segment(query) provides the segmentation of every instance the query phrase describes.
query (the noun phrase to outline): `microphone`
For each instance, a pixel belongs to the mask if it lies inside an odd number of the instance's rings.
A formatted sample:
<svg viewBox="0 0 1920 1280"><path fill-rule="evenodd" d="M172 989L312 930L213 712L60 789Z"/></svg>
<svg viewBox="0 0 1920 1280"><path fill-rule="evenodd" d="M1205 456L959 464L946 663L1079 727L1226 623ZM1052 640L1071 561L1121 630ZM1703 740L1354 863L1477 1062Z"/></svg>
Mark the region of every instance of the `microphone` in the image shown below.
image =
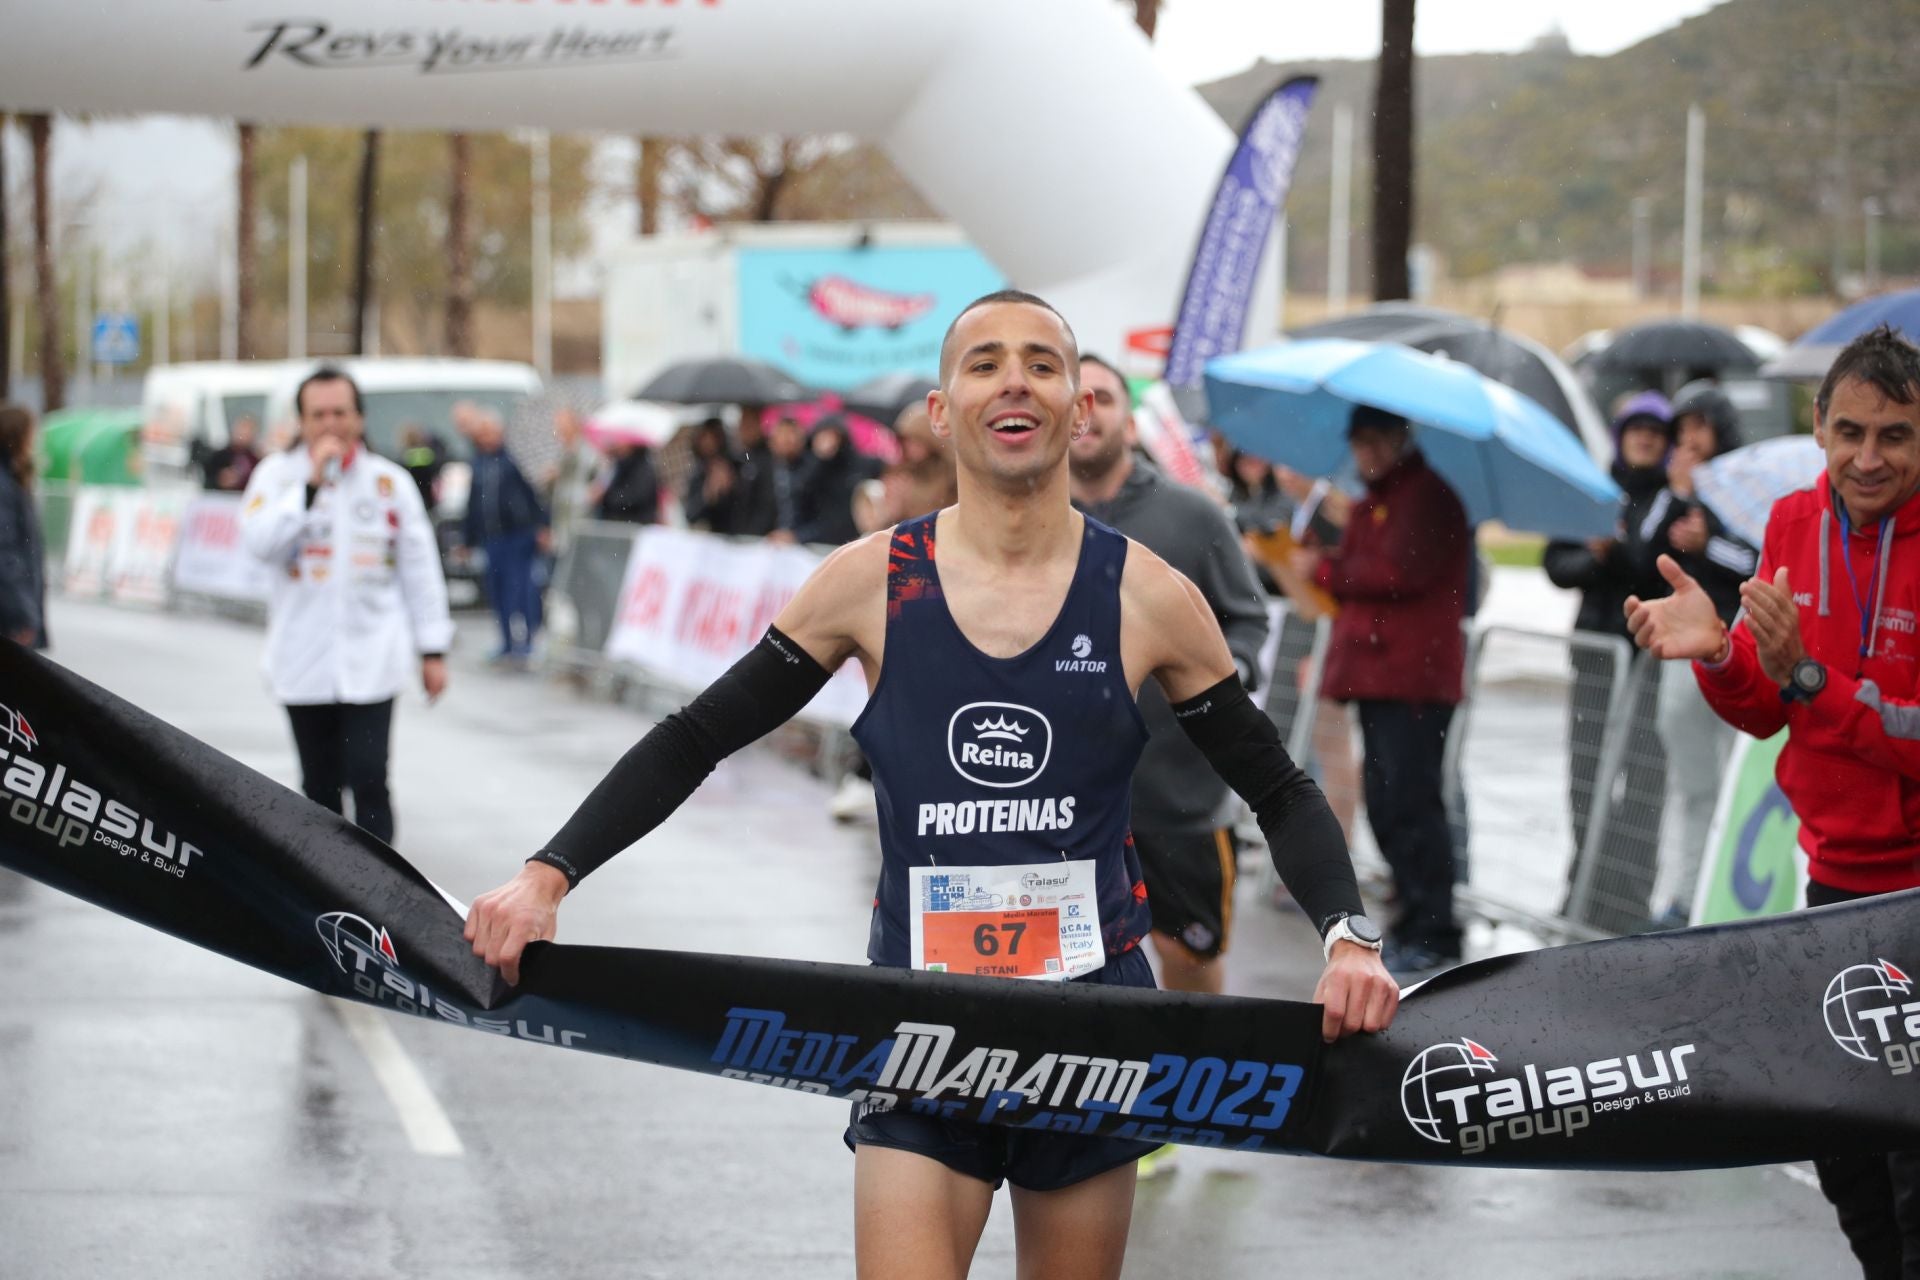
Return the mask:
<svg viewBox="0 0 1920 1280"><path fill-rule="evenodd" d="M342 473L342 465L339 457L335 456L327 460L323 465L323 484L332 485L338 482Z"/></svg>

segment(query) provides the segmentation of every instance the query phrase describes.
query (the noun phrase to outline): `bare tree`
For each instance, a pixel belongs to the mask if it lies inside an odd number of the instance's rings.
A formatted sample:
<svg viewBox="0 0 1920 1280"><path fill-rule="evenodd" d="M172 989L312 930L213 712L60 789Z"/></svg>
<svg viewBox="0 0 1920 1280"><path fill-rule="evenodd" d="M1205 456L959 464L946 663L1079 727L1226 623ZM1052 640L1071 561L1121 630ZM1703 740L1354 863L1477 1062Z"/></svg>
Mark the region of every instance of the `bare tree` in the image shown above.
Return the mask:
<svg viewBox="0 0 1920 1280"><path fill-rule="evenodd" d="M666 138L641 136L635 139L638 146L635 175L635 192L638 209L637 228L641 237L658 234L661 220L662 180L668 153L674 144Z"/></svg>
<svg viewBox="0 0 1920 1280"><path fill-rule="evenodd" d="M469 208L471 152L469 135L462 131L449 134L450 168L447 238L447 285L445 323L447 352L453 356L469 357L473 350L472 321L473 290Z"/></svg>
<svg viewBox="0 0 1920 1280"><path fill-rule="evenodd" d="M34 242L36 297L40 338L38 342L43 411L49 412L65 407L65 372L60 345L60 312L50 231L51 117L43 113L26 115L32 158L32 211Z"/></svg>
<svg viewBox="0 0 1920 1280"><path fill-rule="evenodd" d="M257 357L254 325L257 274L255 240L257 220L255 169L256 127L249 123L240 123L237 128L238 150L235 255L237 357L245 361Z"/></svg>
<svg viewBox="0 0 1920 1280"><path fill-rule="evenodd" d="M1413 100L1415 0L1382 0L1382 44L1378 64L1373 132L1374 147L1372 228L1374 292L1377 300L1404 299L1410 295L1408 255L1411 246L1414 199L1414 117Z"/></svg>
<svg viewBox="0 0 1920 1280"><path fill-rule="evenodd" d="M756 136L746 137L689 139L676 146L666 161L668 177L677 191L696 209L718 219L772 223L782 217L782 197L792 180L843 145L830 138Z"/></svg>
<svg viewBox="0 0 1920 1280"><path fill-rule="evenodd" d="M368 316L372 285L371 272L374 249L375 210L380 134L378 129L367 129L362 136L361 162L357 196L357 240L353 305L353 329L350 352L356 355L365 354Z"/></svg>
<svg viewBox="0 0 1920 1280"><path fill-rule="evenodd" d="M5 113L0 113L0 403L9 400L11 392L11 316L10 243L8 219L9 193L5 162L5 144L9 118Z"/></svg>

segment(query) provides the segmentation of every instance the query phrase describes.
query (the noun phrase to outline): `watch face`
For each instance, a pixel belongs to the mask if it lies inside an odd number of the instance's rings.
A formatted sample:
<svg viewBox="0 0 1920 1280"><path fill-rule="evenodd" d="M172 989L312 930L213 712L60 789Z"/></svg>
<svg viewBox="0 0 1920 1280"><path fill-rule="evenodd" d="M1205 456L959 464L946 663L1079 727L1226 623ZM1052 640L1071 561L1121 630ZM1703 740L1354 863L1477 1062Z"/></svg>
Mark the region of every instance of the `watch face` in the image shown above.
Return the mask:
<svg viewBox="0 0 1920 1280"><path fill-rule="evenodd" d="M1377 943L1382 940L1382 931L1365 915L1354 914L1347 917L1344 922L1357 940L1367 944Z"/></svg>
<svg viewBox="0 0 1920 1280"><path fill-rule="evenodd" d="M1824 688L1826 680L1826 671L1821 665L1808 658L1796 664L1791 674L1795 686L1808 693L1817 693Z"/></svg>

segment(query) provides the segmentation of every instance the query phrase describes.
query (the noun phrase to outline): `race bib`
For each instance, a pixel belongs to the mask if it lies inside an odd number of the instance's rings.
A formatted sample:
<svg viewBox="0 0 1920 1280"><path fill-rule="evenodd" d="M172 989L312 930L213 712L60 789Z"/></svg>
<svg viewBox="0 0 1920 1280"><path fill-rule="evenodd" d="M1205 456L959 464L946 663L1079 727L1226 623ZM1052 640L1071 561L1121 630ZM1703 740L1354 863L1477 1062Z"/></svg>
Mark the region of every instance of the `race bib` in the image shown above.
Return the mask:
<svg viewBox="0 0 1920 1280"><path fill-rule="evenodd" d="M1064 980L1094 971L1105 964L1092 861L1062 861L990 867L910 867L911 966L916 969L987 976Z"/></svg>

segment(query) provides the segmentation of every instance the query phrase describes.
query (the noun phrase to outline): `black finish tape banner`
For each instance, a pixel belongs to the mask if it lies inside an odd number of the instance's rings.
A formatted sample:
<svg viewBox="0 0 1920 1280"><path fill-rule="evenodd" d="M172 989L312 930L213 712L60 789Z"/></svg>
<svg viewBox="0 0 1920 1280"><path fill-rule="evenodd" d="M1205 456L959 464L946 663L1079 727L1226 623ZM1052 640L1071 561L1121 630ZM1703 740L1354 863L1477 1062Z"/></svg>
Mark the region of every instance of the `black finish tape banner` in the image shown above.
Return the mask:
<svg viewBox="0 0 1920 1280"><path fill-rule="evenodd" d="M1413 991L1389 1032L1321 1045L1317 1005L671 952L541 944L530 950L521 988L508 988L468 950L457 908L391 849L296 794L9 641L0 645L0 863L105 908L322 992L473 1030L809 1092L1010 1125L1255 1150L1403 1161L1573 1167L1711 1167L1920 1145L1920 892L1767 920L1527 953L1466 965Z"/></svg>

